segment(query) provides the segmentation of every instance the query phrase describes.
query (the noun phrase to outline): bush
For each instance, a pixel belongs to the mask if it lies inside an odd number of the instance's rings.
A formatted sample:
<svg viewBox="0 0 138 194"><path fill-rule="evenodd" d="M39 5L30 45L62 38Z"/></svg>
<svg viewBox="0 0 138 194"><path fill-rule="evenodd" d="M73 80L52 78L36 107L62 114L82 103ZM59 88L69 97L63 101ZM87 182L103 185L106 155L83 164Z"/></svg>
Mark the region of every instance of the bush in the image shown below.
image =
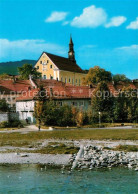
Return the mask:
<svg viewBox="0 0 138 194"><path fill-rule="evenodd" d="M17 120L12 120L11 122L10 120L9 127L16 127L20 128L23 127L23 123L22 125L21 121Z"/></svg>
<svg viewBox="0 0 138 194"><path fill-rule="evenodd" d="M9 127L9 123L6 121L4 121L0 123L0 128L4 128Z"/></svg>
<svg viewBox="0 0 138 194"><path fill-rule="evenodd" d="M10 120L12 121L7 122L9 121L4 121L0 123L0 128L5 128L18 127L18 128L23 127L23 123L22 125L21 121L17 120Z"/></svg>

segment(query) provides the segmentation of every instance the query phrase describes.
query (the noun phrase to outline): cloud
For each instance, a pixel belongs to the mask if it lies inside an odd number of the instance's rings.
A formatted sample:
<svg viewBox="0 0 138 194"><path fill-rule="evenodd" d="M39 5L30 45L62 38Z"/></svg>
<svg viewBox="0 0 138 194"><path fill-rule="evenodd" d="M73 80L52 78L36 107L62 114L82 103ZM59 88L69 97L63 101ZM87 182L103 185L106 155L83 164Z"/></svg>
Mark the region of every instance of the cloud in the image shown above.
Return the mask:
<svg viewBox="0 0 138 194"><path fill-rule="evenodd" d="M109 22L110 23L106 23L105 26L106 28L113 27L117 27L123 24L127 19L126 17L122 16L118 16L116 17L112 17Z"/></svg>
<svg viewBox="0 0 138 194"><path fill-rule="evenodd" d="M114 49L118 52L118 51L121 52L125 53L126 56L133 56L133 58L137 58L138 60L138 45L132 45L128 46L125 46Z"/></svg>
<svg viewBox="0 0 138 194"><path fill-rule="evenodd" d="M61 24L64 25L66 25L70 23L69 21L65 21Z"/></svg>
<svg viewBox="0 0 138 194"><path fill-rule="evenodd" d="M133 21L125 28L130 29L136 30L137 28L138 30L138 16L135 21Z"/></svg>
<svg viewBox="0 0 138 194"><path fill-rule="evenodd" d="M126 46L117 48L117 49L126 50L131 50L129 49L134 50L138 50L138 45L133 45L129 46Z"/></svg>
<svg viewBox="0 0 138 194"><path fill-rule="evenodd" d="M63 21L66 17L68 14L67 12L60 12L54 11L56 12L52 12L50 16L44 21L47 22L56 22Z"/></svg>
<svg viewBox="0 0 138 194"><path fill-rule="evenodd" d="M83 51L86 52L84 51L88 52L87 51L92 49L96 47L97 47L97 45L93 45L89 44L87 45L83 45L78 48L78 51Z"/></svg>
<svg viewBox="0 0 138 194"><path fill-rule="evenodd" d="M45 42L45 40L32 40L34 39L28 40L19 40L11 41L7 39L0 39L0 60L13 60L29 58L30 59L38 58L39 55L44 51L46 51L51 52L56 54L60 54L64 55L65 53L65 48L62 46L56 44L50 43Z"/></svg>
<svg viewBox="0 0 138 194"><path fill-rule="evenodd" d="M72 26L79 27L87 27L94 28L105 24L107 17L107 15L103 8L96 8L93 4L92 6L84 8L83 11L83 13L79 16L74 18L72 22L71 23Z"/></svg>

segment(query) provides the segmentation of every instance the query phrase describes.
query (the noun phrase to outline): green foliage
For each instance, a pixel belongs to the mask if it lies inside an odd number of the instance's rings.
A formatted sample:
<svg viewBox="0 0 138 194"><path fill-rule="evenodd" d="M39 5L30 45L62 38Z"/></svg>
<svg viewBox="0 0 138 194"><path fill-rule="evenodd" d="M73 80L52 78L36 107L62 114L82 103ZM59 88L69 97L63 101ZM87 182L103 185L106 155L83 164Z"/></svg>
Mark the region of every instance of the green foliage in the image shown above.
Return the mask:
<svg viewBox="0 0 138 194"><path fill-rule="evenodd" d="M114 99L111 94L109 89L108 88L107 84L104 82L100 82L102 83L99 83L96 89L92 98L92 109L94 110L93 119L94 122L98 122L99 112L101 113L101 117L104 121L105 122L110 122L112 118L113 115L112 114L113 107L114 101Z"/></svg>
<svg viewBox="0 0 138 194"><path fill-rule="evenodd" d="M73 120L71 107L67 105L64 105L60 107L56 105L55 104L52 100L45 102L43 109L42 118L44 125L61 126L69 126L73 125Z"/></svg>
<svg viewBox="0 0 138 194"><path fill-rule="evenodd" d="M117 83L120 81L127 82L131 80L129 79L123 74L115 74L117 75L113 75L113 80L116 84Z"/></svg>
<svg viewBox="0 0 138 194"><path fill-rule="evenodd" d="M44 119L44 103L46 99L46 92L43 86L41 85L39 89L39 91L36 97L36 101L37 100L35 104L34 113L34 117L35 117L38 124L39 124L39 128L40 127Z"/></svg>
<svg viewBox="0 0 138 194"><path fill-rule="evenodd" d="M114 150L119 151L132 152L138 152L138 146L136 145L119 145L115 148L114 149Z"/></svg>
<svg viewBox="0 0 138 194"><path fill-rule="evenodd" d="M0 111L3 112L8 112L9 111L9 107L8 104L7 104L5 99L1 99L0 102Z"/></svg>
<svg viewBox="0 0 138 194"><path fill-rule="evenodd" d="M57 125L60 126L69 126L73 125L72 115L72 111L71 107L65 104L66 105L61 106L63 107L58 108L59 119L57 121Z"/></svg>
<svg viewBox="0 0 138 194"><path fill-rule="evenodd" d="M35 80L36 79L37 79L41 77L41 73L39 72L34 68L33 67L31 64L25 64L21 67L18 67L18 71L21 76L21 78L25 80L30 78L29 77L31 74Z"/></svg>
<svg viewBox="0 0 138 194"><path fill-rule="evenodd" d="M9 121L4 121L0 123L0 128L6 128L17 127L21 128L19 127L23 127L23 123L22 125L21 121L17 120L11 120L8 122Z"/></svg>
<svg viewBox="0 0 138 194"><path fill-rule="evenodd" d="M0 124L0 128L4 128L9 127L9 123L6 121L2 121Z"/></svg>
<svg viewBox="0 0 138 194"><path fill-rule="evenodd" d="M85 79L84 78L84 83L87 84L94 84L94 85L104 81L107 82L113 81L112 80L111 72L107 71L103 69L98 66L93 67L95 68L90 68L88 73Z"/></svg>
<svg viewBox="0 0 138 194"><path fill-rule="evenodd" d="M6 73L4 73L0 75L0 80L10 79L11 77Z"/></svg>
<svg viewBox="0 0 138 194"><path fill-rule="evenodd" d="M133 90L129 88L124 88L124 90L120 93L118 98L115 99L114 106L114 120L117 122L128 122L126 121L133 122L137 122L138 118L138 105L137 90Z"/></svg>

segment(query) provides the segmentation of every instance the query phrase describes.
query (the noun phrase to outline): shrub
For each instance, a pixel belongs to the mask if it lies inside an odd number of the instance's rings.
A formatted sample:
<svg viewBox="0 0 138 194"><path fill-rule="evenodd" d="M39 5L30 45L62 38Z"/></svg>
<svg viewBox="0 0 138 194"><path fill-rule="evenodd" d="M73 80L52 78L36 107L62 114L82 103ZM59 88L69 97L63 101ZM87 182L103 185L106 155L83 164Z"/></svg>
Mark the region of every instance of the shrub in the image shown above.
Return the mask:
<svg viewBox="0 0 138 194"><path fill-rule="evenodd" d="M9 127L9 123L6 121L4 121L0 123L0 127L3 128Z"/></svg>
<svg viewBox="0 0 138 194"><path fill-rule="evenodd" d="M18 128L23 127L23 123L22 125L21 121L17 120L10 120L12 121L7 122L9 121L4 121L0 123L0 128L5 128L16 127L20 127Z"/></svg>
<svg viewBox="0 0 138 194"><path fill-rule="evenodd" d="M11 122L10 120L9 127L16 127L20 128L23 127L23 123L22 125L21 121L17 120L12 120Z"/></svg>

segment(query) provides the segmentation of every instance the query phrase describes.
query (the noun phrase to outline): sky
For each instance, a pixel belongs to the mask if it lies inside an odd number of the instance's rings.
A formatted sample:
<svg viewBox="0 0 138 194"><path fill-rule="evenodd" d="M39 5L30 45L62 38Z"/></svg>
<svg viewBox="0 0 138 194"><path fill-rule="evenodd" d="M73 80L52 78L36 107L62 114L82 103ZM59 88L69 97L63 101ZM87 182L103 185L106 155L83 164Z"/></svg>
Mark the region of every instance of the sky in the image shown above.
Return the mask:
<svg viewBox="0 0 138 194"><path fill-rule="evenodd" d="M78 65L83 69L88 69L95 66L99 66L115 74L123 74L132 79L138 78L138 0L0 0L0 62L15 61L25 59L33 59L37 60L43 51L49 52L55 54L65 57L68 57L68 46L71 33L73 39L76 59Z"/></svg>

